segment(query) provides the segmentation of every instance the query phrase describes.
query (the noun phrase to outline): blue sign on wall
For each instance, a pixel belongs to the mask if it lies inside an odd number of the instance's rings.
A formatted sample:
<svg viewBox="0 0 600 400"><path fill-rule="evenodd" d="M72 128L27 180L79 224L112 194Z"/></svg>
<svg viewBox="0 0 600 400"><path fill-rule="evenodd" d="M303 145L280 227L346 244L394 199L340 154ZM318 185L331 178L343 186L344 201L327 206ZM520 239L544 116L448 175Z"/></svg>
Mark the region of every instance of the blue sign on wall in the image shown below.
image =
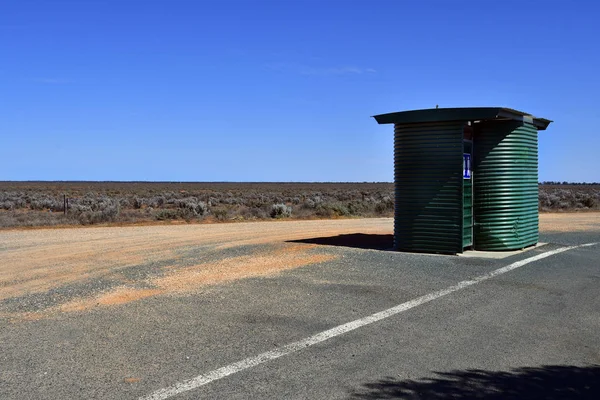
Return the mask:
<svg viewBox="0 0 600 400"><path fill-rule="evenodd" d="M466 179L471 179L471 154L465 153L463 155L463 178Z"/></svg>

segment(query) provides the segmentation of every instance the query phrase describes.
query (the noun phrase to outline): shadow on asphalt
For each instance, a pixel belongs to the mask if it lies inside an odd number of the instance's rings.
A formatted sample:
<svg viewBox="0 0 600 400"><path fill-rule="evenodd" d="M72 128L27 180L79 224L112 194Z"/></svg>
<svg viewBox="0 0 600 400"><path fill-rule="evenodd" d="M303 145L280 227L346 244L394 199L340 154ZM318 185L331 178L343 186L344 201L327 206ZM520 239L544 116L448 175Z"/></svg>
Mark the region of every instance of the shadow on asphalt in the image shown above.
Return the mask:
<svg viewBox="0 0 600 400"><path fill-rule="evenodd" d="M587 367L567 366L553 366L527 367L515 369L509 372L499 371L472 370L445 372L436 372L437 377L427 377L416 380L396 380L392 378L385 378L376 382L363 384L361 388L350 395L350 399L466 399L497 399L514 400L518 399L551 400L600 399L600 365L592 365Z"/></svg>
<svg viewBox="0 0 600 400"><path fill-rule="evenodd" d="M288 241L291 243L305 243L312 244L336 246L358 248L363 249L388 250L393 247L393 235L389 234L382 235L380 234L363 234L358 233L354 234L349 234L327 237L322 237Z"/></svg>

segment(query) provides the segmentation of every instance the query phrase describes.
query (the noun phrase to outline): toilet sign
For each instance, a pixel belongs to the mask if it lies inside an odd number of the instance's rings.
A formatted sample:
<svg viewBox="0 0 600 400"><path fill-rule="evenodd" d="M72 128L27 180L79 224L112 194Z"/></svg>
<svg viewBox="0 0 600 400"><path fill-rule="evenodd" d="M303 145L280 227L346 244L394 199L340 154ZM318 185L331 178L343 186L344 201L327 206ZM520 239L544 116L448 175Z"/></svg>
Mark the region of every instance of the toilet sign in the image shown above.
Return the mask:
<svg viewBox="0 0 600 400"><path fill-rule="evenodd" d="M471 154L465 153L463 155L463 179L471 179Z"/></svg>

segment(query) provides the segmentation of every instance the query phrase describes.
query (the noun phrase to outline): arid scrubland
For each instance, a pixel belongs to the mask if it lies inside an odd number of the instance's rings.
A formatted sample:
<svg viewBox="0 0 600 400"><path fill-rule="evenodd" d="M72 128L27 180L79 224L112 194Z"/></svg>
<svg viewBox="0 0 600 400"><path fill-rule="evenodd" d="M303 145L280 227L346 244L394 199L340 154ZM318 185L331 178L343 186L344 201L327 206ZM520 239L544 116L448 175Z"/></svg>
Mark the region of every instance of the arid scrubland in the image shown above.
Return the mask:
<svg viewBox="0 0 600 400"><path fill-rule="evenodd" d="M389 217L393 215L394 201L393 183L189 183L167 182L0 182L0 227L50 226L61 225L86 225L106 223L146 223L164 221L205 222L245 221L289 218L306 219L354 217ZM600 210L600 185L566 184L540 184L539 205L541 212Z"/></svg>

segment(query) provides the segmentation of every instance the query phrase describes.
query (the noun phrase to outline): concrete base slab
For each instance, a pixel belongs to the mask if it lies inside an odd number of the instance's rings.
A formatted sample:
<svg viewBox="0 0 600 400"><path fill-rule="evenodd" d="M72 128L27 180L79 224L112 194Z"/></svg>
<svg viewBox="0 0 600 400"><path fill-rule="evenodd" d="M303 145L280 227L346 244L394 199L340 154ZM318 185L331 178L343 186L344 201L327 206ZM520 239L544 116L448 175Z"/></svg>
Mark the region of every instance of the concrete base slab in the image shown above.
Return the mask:
<svg viewBox="0 0 600 400"><path fill-rule="evenodd" d="M521 254L530 250L546 245L548 243L540 243L526 248L521 250L511 251L481 251L469 250L459 254L457 255L463 257L475 258L498 259L503 259L515 255Z"/></svg>

